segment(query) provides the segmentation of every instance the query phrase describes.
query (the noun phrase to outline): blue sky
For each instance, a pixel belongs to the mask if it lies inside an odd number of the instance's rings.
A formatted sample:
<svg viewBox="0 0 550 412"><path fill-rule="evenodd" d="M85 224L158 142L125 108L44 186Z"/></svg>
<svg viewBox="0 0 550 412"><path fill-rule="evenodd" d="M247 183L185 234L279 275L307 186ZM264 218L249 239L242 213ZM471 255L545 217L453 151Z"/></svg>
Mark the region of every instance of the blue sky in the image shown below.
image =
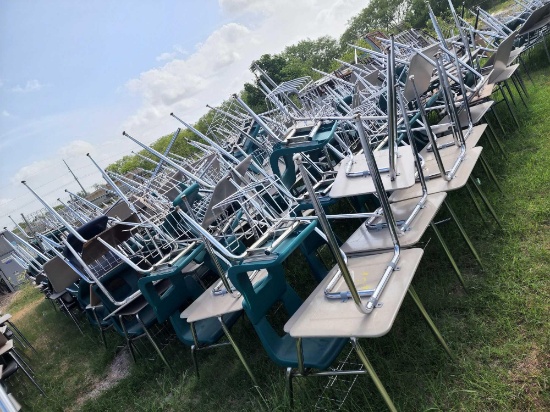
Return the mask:
<svg viewBox="0 0 550 412"><path fill-rule="evenodd" d="M64 189L79 190L62 161L66 160L87 187L102 180L100 174L84 155L89 151L102 167L138 148L120 135L123 129L147 144L180 126L167 115L172 111L187 120L194 121L206 112L205 104L218 104L252 78L247 69L251 61L265 53L276 53L296 41L328 34L337 37L342 33L348 20L366 6L366 0L311 0L291 1L245 0L193 1L189 0L79 1L47 0L0 0L0 227L13 225L6 215L19 219L19 212L30 213L41 206L19 182L24 179L54 206L58 197L64 198Z"/></svg>

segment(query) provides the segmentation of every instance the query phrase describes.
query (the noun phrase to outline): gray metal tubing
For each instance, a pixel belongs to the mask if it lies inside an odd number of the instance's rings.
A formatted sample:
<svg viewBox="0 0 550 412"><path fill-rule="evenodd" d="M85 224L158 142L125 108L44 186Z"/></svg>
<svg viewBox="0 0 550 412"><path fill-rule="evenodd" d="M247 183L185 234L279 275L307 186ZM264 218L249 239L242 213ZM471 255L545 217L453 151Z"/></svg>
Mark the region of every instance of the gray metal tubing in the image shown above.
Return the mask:
<svg viewBox="0 0 550 412"><path fill-rule="evenodd" d="M395 221L388 199L386 195L382 180L377 168L376 161L367 141L363 124L359 115L356 116L356 125L363 150L369 169L373 171L372 178L385 216L392 241L394 245L394 254L375 290L373 294L369 299L367 303L366 310L370 313L375 308L376 304L400 258L400 248Z"/></svg>
<svg viewBox="0 0 550 412"><path fill-rule="evenodd" d="M229 293L234 297L237 295L233 295L233 289L230 284L220 263L210 243L203 233L199 231L199 235L203 242L208 253L212 260L220 278L228 294ZM196 222L196 218L192 208L188 201L185 195L182 199L186 207L190 214L193 221Z"/></svg>
<svg viewBox="0 0 550 412"><path fill-rule="evenodd" d="M448 113L453 125L452 124L453 136L456 144L460 149L460 153L455 162L448 173L446 173L446 180L449 181L453 178L456 173L466 154L466 146L460 125L460 121L454 103L453 105L452 97L450 94L450 88L446 74L446 73L439 57L435 60L438 64L438 72L440 80L440 84L443 90L443 95L448 107ZM436 146L432 145L434 149L434 156L437 151Z"/></svg>
<svg viewBox="0 0 550 412"><path fill-rule="evenodd" d="M437 146L437 143L434 136L428 121L425 109L420 98L417 88L415 83L414 76L410 77L413 87L415 97L422 121L424 123L427 136L430 142L438 168L439 168L441 177L447 181L451 180L447 173Z"/></svg>
<svg viewBox="0 0 550 412"><path fill-rule="evenodd" d="M190 179L195 181L205 187L211 189L214 187L208 183L197 177L184 168L182 167L171 159L163 155L157 151L140 142L125 132L123 132L123 135L131 140L137 144L150 153L153 154L163 160L170 165L179 171L183 174Z"/></svg>
<svg viewBox="0 0 550 412"><path fill-rule="evenodd" d="M391 42L389 50L387 73L387 100L388 122L388 136L389 158L389 173L391 181L395 180L397 174L396 169L396 160L397 128L397 108L395 94L395 75L394 71L395 67L395 60L393 34L390 36Z"/></svg>
<svg viewBox="0 0 550 412"><path fill-rule="evenodd" d="M164 156L168 156L169 153L171 149L181 130L179 127L174 133L170 141L165 150L164 155ZM164 162L165 161L161 158L149 179L149 181L146 186L149 187L160 170Z"/></svg>
<svg viewBox="0 0 550 412"><path fill-rule="evenodd" d="M15 233L11 232L11 233L15 238L26 246L30 248L42 258L46 260L49 260L49 258L33 246L26 241L20 237ZM5 238L5 236L3 235L1 236Z"/></svg>
<svg viewBox="0 0 550 412"><path fill-rule="evenodd" d="M406 113L406 109L402 93L398 93L400 107L403 117L405 127L415 159L415 163L422 189L422 196L415 207L412 212L403 224L398 229L403 233L408 230L412 222L416 217L420 211L425 205L427 200L428 192L422 168L422 160L414 143L414 140L409 122Z"/></svg>
<svg viewBox="0 0 550 412"><path fill-rule="evenodd" d="M354 48L354 49L362 51L367 53L373 56L381 58L382 60L386 60L388 58L385 54L368 49L349 43L347 45ZM399 63L408 65L410 63L406 60L398 59L394 60Z"/></svg>
<svg viewBox="0 0 550 412"><path fill-rule="evenodd" d="M59 198L56 200L69 211L74 217L76 219L82 224L86 224L89 219L87 220L79 213L66 204Z"/></svg>
<svg viewBox="0 0 550 412"><path fill-rule="evenodd" d="M213 147L233 161L234 163L238 164L239 160L235 158L232 154L228 152L221 146L216 142L199 131L189 124L178 117L173 113L169 114L181 123L189 130L199 137L204 140L208 143Z"/></svg>
<svg viewBox="0 0 550 412"><path fill-rule="evenodd" d="M106 296L113 304L117 306L121 306L125 304L131 300L135 297L139 296L141 294L140 290L135 292L121 301L117 301L99 280L92 271L88 268L87 264L83 261L81 257L67 241L63 240L64 244L70 251L77 260L84 270L88 276L92 279L89 283L94 283L98 285L98 286Z"/></svg>
<svg viewBox="0 0 550 412"><path fill-rule="evenodd" d="M233 94L232 96L244 110L248 112L253 119L274 139L278 141L282 141L281 140L261 118L236 94Z"/></svg>
<svg viewBox="0 0 550 412"><path fill-rule="evenodd" d="M65 226L65 228L79 240L82 242L86 242L86 240L56 211L35 192L26 184L26 181L20 182L27 187L31 192L48 211L50 213L60 222Z"/></svg>
<svg viewBox="0 0 550 412"><path fill-rule="evenodd" d="M247 119L245 119L237 117L232 114L215 107L213 107L207 104L206 107L216 112L234 120L240 122L241 122Z"/></svg>
<svg viewBox="0 0 550 412"><path fill-rule="evenodd" d="M334 234L327 219L319 200L315 194L315 191L307 174L303 165L301 156L295 154L293 158L299 169L304 183L309 194L315 211L320 223L330 248L336 260L341 273L349 289L350 294L356 306L361 313L368 314L372 311L373 307L369 309L362 304L361 299L345 261L342 255L342 252L338 245Z"/></svg>
<svg viewBox="0 0 550 412"><path fill-rule="evenodd" d="M92 162L100 172L109 185L110 185L120 198L121 199L127 204L131 211L135 213L139 216L140 216L137 212L133 203L129 201L122 191L120 189L112 180L108 174L98 165L90 155L91 154L87 153L86 156L88 156Z"/></svg>
<svg viewBox="0 0 550 412"><path fill-rule="evenodd" d="M21 233L25 235L28 239L29 237L24 229L16 222L14 220L11 216L8 216L10 220L11 220Z"/></svg>

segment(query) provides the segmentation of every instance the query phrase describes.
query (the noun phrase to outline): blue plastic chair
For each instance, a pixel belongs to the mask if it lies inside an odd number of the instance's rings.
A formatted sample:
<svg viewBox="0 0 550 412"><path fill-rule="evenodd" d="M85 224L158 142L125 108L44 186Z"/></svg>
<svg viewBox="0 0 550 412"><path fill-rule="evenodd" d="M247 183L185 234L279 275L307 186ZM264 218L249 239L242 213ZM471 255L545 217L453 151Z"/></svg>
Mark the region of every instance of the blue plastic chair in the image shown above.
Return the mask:
<svg viewBox="0 0 550 412"><path fill-rule="evenodd" d="M317 222L313 220L307 227L293 234L279 244L273 252L273 259L267 262L265 260L259 261L246 262L229 268L228 273L230 279L235 288L244 296L243 307L271 360L280 366L287 368L310 368L325 370L332 364L346 343L348 339L334 338L308 338L302 340L303 364L299 363L297 351L297 340L288 334L280 336L271 324L267 316L271 308L280 302L289 316L293 315L300 306L302 302L294 290L286 281L284 269L282 265L285 260L313 231L316 226ZM253 286L246 272L265 268L268 273L266 278ZM287 379L290 385L291 374L287 373Z"/></svg>
<svg viewBox="0 0 550 412"><path fill-rule="evenodd" d="M139 279L138 284L139 288L153 309L159 323L163 323L169 319L178 339L183 343L191 348L192 356L197 376L199 375L196 354L196 350L213 345L225 334L219 320L215 318L206 319L194 323L195 333L195 339L191 328L193 326L179 316L181 312L205 291L195 277L195 273L182 273L183 269L195 259L202 256L204 249L204 245L200 244L193 251L180 259L169 273L153 274ZM223 323L230 329L243 312L239 311L222 316ZM170 286L164 292L159 294L154 285L161 280L166 280L170 282Z"/></svg>

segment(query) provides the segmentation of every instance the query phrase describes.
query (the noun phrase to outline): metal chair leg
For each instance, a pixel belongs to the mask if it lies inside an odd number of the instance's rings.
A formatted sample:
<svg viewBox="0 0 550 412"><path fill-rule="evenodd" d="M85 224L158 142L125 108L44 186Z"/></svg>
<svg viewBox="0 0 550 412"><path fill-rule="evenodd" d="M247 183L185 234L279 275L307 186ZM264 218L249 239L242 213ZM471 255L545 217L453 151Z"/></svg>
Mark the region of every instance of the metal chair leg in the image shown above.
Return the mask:
<svg viewBox="0 0 550 412"><path fill-rule="evenodd" d="M228 339L237 355L248 373L253 382L255 387L259 390L259 386L255 377L237 345L224 322L221 316L218 316L218 320L220 323L225 335Z"/></svg>
<svg viewBox="0 0 550 412"><path fill-rule="evenodd" d="M9 320L6 321L6 322L11 330L14 332L14 337L16 337L16 334L26 343L21 346L25 347L25 344L30 347L35 354L37 354L37 352L35 349L20 330Z"/></svg>
<svg viewBox="0 0 550 412"><path fill-rule="evenodd" d="M518 86L517 81L514 75L513 74L510 78L517 92L517 93L525 107L528 108L528 106L524 99L522 94L523 90L522 88Z"/></svg>
<svg viewBox="0 0 550 412"><path fill-rule="evenodd" d="M143 328L144 332L163 362L172 372L174 372L170 364L168 363L161 350L158 346L152 335L150 333L140 318L138 314L136 314L136 318L141 326Z"/></svg>
<svg viewBox="0 0 550 412"><path fill-rule="evenodd" d="M394 404L375 371L363 350L357 341L356 337L351 337L350 341L358 356L378 390L380 394L384 400L389 410L393 412L397 412L397 409Z"/></svg>
<svg viewBox="0 0 550 412"><path fill-rule="evenodd" d="M36 386L41 393L41 394L45 396L46 395L42 388L38 384L34 379L30 373L25 369L18 358L18 356L11 351L9 353L17 364L18 366L32 383Z"/></svg>
<svg viewBox="0 0 550 412"><path fill-rule="evenodd" d="M61 304L70 318L71 318L82 335L84 335L84 334L78 323L76 319L65 303L62 298L59 298L59 300Z"/></svg>
<svg viewBox="0 0 550 412"><path fill-rule="evenodd" d="M126 345L128 348L131 356L134 363L137 363L136 357L134 352L134 348L131 340L129 336L125 325L123 319L122 315L118 316L121 327L123 330L126 341Z"/></svg>
<svg viewBox="0 0 550 412"><path fill-rule="evenodd" d="M525 72L527 75L527 76L533 85L534 87L535 85L535 84L531 76L526 64L525 63L521 56L519 56L518 59L520 63L522 68Z"/></svg>
<svg viewBox="0 0 550 412"><path fill-rule="evenodd" d="M511 106L507 96L502 85L499 85L498 87L511 115L518 128L520 127L520 124Z"/></svg>
<svg viewBox="0 0 550 412"><path fill-rule="evenodd" d="M477 251L463 227L460 221L448 202L445 198L444 203L451 216L458 228L462 236L466 242L472 253L482 269L484 270L484 267L480 257Z"/></svg>
<svg viewBox="0 0 550 412"><path fill-rule="evenodd" d="M494 129L489 121L487 121L489 128L490 133L486 133L486 134L491 145L494 151L494 147L491 138L494 139L504 158L507 159L508 157L504 149L504 147L498 135Z"/></svg>
<svg viewBox="0 0 550 412"><path fill-rule="evenodd" d="M484 213L483 212L480 205L468 183L467 182L465 186L471 198L478 213L484 222L484 223L488 223Z"/></svg>
<svg viewBox="0 0 550 412"><path fill-rule="evenodd" d="M35 372L19 353L13 347L12 352L12 353L18 357L18 358L30 372L34 377L35 373Z"/></svg>
<svg viewBox="0 0 550 412"><path fill-rule="evenodd" d="M480 163L482 166L487 176L492 179L495 184L500 192L504 195L504 192L499 183L497 178L492 169L483 155L483 153L481 153L480 159Z"/></svg>
<svg viewBox="0 0 550 412"><path fill-rule="evenodd" d="M522 78L519 74L518 72L517 72L512 75L512 78L516 80L526 98L529 99L530 97L528 91Z"/></svg>
<svg viewBox="0 0 550 412"><path fill-rule="evenodd" d="M106 337L105 336L104 331L96 312L96 308L94 307L93 306L92 310L95 320L100 332L100 336L105 349L107 349Z"/></svg>
<svg viewBox="0 0 550 412"><path fill-rule="evenodd" d="M518 103L517 103L515 98L509 85L508 81L509 79L506 80L502 82L503 85L505 90L507 91L510 98L513 104L516 108L518 107Z"/></svg>
<svg viewBox="0 0 550 412"><path fill-rule="evenodd" d="M443 347L448 355L453 361L457 360L455 355L452 352L446 343L443 337L427 312L421 301L419 297L411 284L408 289L408 292L414 301L417 307L420 311L436 338Z"/></svg>
<svg viewBox="0 0 550 412"><path fill-rule="evenodd" d="M489 112L491 112L497 121L497 122L503 133L506 133L506 130L503 125L501 120L493 106L489 109ZM497 134L495 133L494 133L495 135Z"/></svg>
<svg viewBox="0 0 550 412"><path fill-rule="evenodd" d="M466 285L460 270L457 265L452 255L448 246L444 240L440 232L432 221L430 225L439 241L445 252L464 290L467 291Z"/></svg>
<svg viewBox="0 0 550 412"><path fill-rule="evenodd" d="M292 378L293 380L292 368L288 367L285 372L286 389L289 396L290 409L294 409L293 390Z"/></svg>
<svg viewBox="0 0 550 412"><path fill-rule="evenodd" d="M503 226L499 218L488 199L485 194L481 189L476 181L470 175L470 178L469 178L472 182L478 193L482 199L486 206L489 211L497 223L502 229L504 227Z"/></svg>

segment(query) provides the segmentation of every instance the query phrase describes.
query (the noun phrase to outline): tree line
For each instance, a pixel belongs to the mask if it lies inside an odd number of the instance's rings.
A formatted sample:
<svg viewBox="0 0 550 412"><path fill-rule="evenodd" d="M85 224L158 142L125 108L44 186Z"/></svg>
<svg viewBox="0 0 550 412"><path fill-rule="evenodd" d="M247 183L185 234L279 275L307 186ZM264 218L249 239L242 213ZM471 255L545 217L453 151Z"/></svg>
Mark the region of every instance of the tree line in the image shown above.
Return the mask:
<svg viewBox="0 0 550 412"><path fill-rule="evenodd" d="M314 80L322 75L314 72L312 67L327 73L336 70L340 65L334 58L352 62L354 55L349 46L350 43L368 47L363 38L367 33L378 30L386 32L414 27L432 32L426 0L371 0L366 7L348 21L346 29L339 39L328 36L324 36L317 39L307 39L286 47L280 54L263 54L255 63L271 77L276 84L303 76L311 76ZM127 155L107 167L108 170L122 174L140 168L151 170L156 166L138 155ZM246 83L240 93L241 98L259 114L267 109L264 95L258 83ZM192 132L184 129L170 151L185 158L191 155L197 150L187 143L188 139L198 139ZM453 0L456 10L460 13L464 10L473 9L477 6L488 9L505 0L469 0L459 1ZM438 19L450 21L449 7L446 0L438 0L430 3ZM194 128L205 134L214 114L211 109L195 123ZM164 152L173 135L166 135L155 141L151 147L160 152ZM143 149L139 154L155 161L154 157Z"/></svg>

